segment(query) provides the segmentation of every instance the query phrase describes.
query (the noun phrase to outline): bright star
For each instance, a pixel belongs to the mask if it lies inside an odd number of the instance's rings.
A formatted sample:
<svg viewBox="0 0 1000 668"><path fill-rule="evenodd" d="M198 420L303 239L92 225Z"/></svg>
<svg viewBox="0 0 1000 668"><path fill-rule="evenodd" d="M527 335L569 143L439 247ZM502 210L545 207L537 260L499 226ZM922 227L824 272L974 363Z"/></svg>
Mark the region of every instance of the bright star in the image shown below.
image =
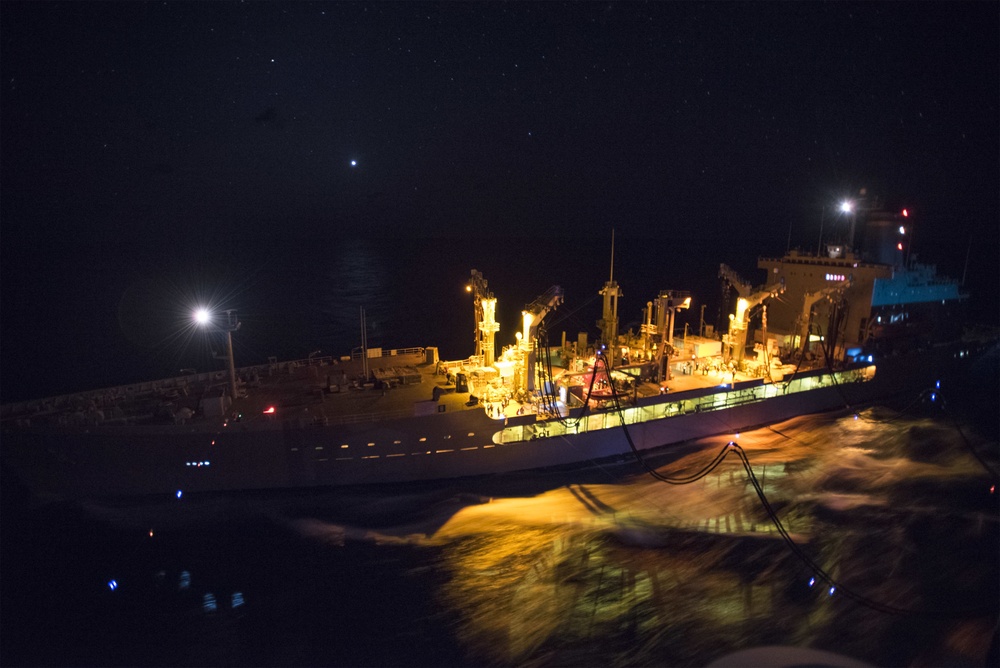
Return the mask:
<svg viewBox="0 0 1000 668"><path fill-rule="evenodd" d="M350 163L352 167L358 166L357 165L357 161L352 159Z"/></svg>

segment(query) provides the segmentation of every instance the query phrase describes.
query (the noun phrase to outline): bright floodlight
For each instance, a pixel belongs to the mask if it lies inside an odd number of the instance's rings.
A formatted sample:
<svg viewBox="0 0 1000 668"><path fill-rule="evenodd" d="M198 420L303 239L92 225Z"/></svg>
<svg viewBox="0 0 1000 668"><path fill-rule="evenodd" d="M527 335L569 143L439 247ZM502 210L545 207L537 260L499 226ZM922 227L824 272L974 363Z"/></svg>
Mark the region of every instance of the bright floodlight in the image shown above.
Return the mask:
<svg viewBox="0 0 1000 668"><path fill-rule="evenodd" d="M845 213L849 213L853 210L853 205L850 201L846 201L840 204L840 210Z"/></svg>
<svg viewBox="0 0 1000 668"><path fill-rule="evenodd" d="M195 311L194 316L195 321L199 324L203 325L209 322L210 317L209 313L206 309L202 308Z"/></svg>

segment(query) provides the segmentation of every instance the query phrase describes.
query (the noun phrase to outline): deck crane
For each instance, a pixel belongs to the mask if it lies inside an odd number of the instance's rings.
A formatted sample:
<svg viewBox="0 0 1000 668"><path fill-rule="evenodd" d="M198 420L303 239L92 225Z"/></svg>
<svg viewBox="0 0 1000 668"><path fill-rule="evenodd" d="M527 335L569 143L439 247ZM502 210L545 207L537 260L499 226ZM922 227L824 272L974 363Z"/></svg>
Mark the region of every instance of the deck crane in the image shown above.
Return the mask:
<svg viewBox="0 0 1000 668"><path fill-rule="evenodd" d="M495 337L499 329L499 324L495 321L496 307L496 299L493 294L488 288L488 284L481 272L472 269L470 281L465 290L474 294L474 304L476 329L475 333L476 345L475 353L476 357L480 357L482 366L487 367L492 366L495 361Z"/></svg>
<svg viewBox="0 0 1000 668"><path fill-rule="evenodd" d="M728 339L729 345L725 351L725 360L732 359L738 363L743 361L745 356L746 340L750 311L754 307L761 304L766 300L784 292L785 287L783 278L772 284L758 290L754 292L750 284L740 278L736 272L723 263L720 267L719 276L735 288L739 296L737 300L736 313L729 316L730 320Z"/></svg>
<svg viewBox="0 0 1000 668"><path fill-rule="evenodd" d="M563 302L563 289L559 286L553 286L543 294L537 298L522 311L523 332L519 332L521 349L526 353L525 358L526 362L523 368L522 385L531 394L534 390L534 379L537 350L536 333L539 326L545 316Z"/></svg>
<svg viewBox="0 0 1000 668"><path fill-rule="evenodd" d="M798 319L799 325L799 338L798 350L803 354L808 350L809 336L809 329L812 313L812 307L818 302L824 299L832 299L842 296L843 292L851 286L852 280L849 276L845 281L833 286L812 292L805 292L803 299L803 309Z"/></svg>

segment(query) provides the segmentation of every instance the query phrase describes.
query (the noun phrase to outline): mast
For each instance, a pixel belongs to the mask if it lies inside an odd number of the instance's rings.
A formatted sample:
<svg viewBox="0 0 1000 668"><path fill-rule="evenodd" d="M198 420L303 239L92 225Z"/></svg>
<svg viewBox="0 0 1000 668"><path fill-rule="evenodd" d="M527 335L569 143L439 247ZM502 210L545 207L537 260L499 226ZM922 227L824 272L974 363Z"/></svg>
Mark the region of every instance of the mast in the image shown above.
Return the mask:
<svg viewBox="0 0 1000 668"><path fill-rule="evenodd" d="M614 230L612 230L611 259L611 267L609 280L599 292L604 298L601 320L596 323L601 330L602 343L609 348L607 358L611 360L612 366L616 366L619 356L617 350L618 328L618 320L617 311L618 299L621 295L620 288L613 278L614 258Z"/></svg>
<svg viewBox="0 0 1000 668"><path fill-rule="evenodd" d="M614 228L612 229L611 252L610 271L609 282L613 282L614 257Z"/></svg>
<svg viewBox="0 0 1000 668"><path fill-rule="evenodd" d="M362 359L364 379L367 381L369 375L367 345L366 320L364 308L360 306L361 339L362 341Z"/></svg>

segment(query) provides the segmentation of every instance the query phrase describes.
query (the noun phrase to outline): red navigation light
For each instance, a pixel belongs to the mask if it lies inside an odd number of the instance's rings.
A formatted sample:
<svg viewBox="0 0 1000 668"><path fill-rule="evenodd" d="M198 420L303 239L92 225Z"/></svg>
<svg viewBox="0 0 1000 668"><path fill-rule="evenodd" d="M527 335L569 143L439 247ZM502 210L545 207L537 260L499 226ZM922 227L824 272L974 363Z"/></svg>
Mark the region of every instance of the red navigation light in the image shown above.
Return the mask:
<svg viewBox="0 0 1000 668"><path fill-rule="evenodd" d="M897 246L897 250L903 251L903 247L902 243L898 243Z"/></svg>
<svg viewBox="0 0 1000 668"><path fill-rule="evenodd" d="M270 406L264 410L262 414L273 414L277 411L276 410L274 406Z"/></svg>
<svg viewBox="0 0 1000 668"><path fill-rule="evenodd" d="M902 216L904 217L908 217L908 211L907 209L903 209L902 212Z"/></svg>

